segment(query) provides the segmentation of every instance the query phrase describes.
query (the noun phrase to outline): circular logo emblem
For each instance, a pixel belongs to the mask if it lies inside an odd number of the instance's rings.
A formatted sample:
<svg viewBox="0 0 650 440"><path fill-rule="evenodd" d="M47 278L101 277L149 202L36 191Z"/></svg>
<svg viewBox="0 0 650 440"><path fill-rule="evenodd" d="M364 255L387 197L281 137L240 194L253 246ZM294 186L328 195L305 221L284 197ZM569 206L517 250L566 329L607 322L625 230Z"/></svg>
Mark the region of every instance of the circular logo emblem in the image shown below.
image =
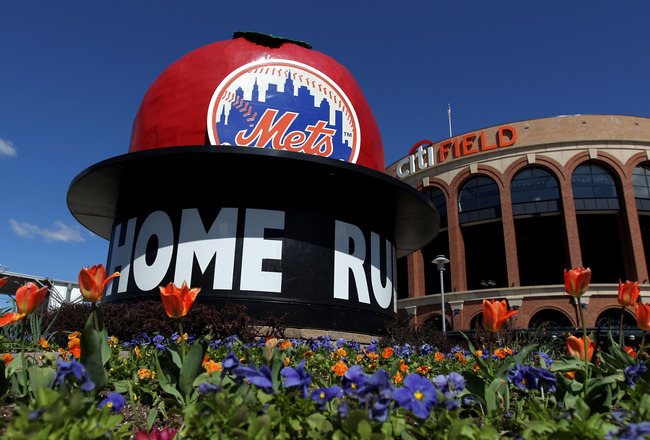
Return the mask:
<svg viewBox="0 0 650 440"><path fill-rule="evenodd" d="M254 62L243 66L234 71L219 84L212 97L208 111L208 132L211 143L215 145L233 145L280 149L328 157L355 163L359 154L360 142L360 132L357 116L348 98L338 85L323 73L307 65L290 60L269 59Z"/></svg>

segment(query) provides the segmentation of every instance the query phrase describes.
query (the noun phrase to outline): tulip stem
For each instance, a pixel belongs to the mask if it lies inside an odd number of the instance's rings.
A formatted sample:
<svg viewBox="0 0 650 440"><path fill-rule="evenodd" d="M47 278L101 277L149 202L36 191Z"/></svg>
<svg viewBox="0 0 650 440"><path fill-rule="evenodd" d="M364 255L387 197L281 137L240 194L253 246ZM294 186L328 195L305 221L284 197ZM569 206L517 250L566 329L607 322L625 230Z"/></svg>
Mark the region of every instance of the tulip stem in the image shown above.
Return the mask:
<svg viewBox="0 0 650 440"><path fill-rule="evenodd" d="M644 330L643 333L641 343L639 350L640 350L642 355L646 354L645 353L644 347L645 343L646 334L646 330Z"/></svg>
<svg viewBox="0 0 650 440"><path fill-rule="evenodd" d="M92 306L91 313L93 317L94 325L95 329L97 332L98 333L100 332L98 319L97 314L97 310L96 303L92 303Z"/></svg>
<svg viewBox="0 0 650 440"><path fill-rule="evenodd" d="M488 341L488 364L490 377L492 378L493 374L493 358L492 354L493 350L493 335L494 334L490 333Z"/></svg>
<svg viewBox="0 0 650 440"><path fill-rule="evenodd" d="M23 387L23 391L25 396L28 390L27 383L27 370L26 372L27 367L26 362L24 344L25 346L26 326L26 318L24 318L22 324L21 347L21 361L22 365Z"/></svg>
<svg viewBox="0 0 650 440"><path fill-rule="evenodd" d="M621 312L619 326L619 342L620 348L623 348L623 324L625 308L623 305L621 308Z"/></svg>
<svg viewBox="0 0 650 440"><path fill-rule="evenodd" d="M178 322L179 324L179 334L180 342L181 360L184 364L185 352L185 342L183 336L183 329L182 324L180 318Z"/></svg>
<svg viewBox="0 0 650 440"><path fill-rule="evenodd" d="M580 314L580 318L582 325L583 329L583 333L585 365L585 380L583 389L584 391L584 398L586 399L589 389L588 383L589 379L589 342L587 336L586 325L585 321L582 307L580 297L576 297Z"/></svg>

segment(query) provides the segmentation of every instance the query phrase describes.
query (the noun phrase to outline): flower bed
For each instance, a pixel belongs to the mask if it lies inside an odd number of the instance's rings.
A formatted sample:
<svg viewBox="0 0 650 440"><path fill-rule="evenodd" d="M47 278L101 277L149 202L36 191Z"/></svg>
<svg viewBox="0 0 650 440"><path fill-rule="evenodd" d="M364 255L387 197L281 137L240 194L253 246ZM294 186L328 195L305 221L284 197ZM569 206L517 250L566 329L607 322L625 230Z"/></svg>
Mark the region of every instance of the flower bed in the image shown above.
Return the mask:
<svg viewBox="0 0 650 440"><path fill-rule="evenodd" d="M95 438L168 438L191 439L214 438L449 438L453 439L644 438L650 434L650 375L645 365L647 356L643 350L622 346L610 336L597 351L586 333L558 345L542 340L506 344L500 327L511 313L504 302L486 301L483 307L488 338L483 346L475 346L470 340L445 352L427 344L384 346L377 341L367 344L321 337L302 340L268 338L245 344L235 336L222 339L184 334L182 329L170 336L142 334L128 342L106 335L99 307L94 307L82 333L70 335L69 346L60 349L34 337L30 347L41 347L43 354L25 357L25 338L19 338L22 349L5 358L0 389L4 403L5 436L12 439ZM191 307L191 288L170 286L161 289L173 298L169 314L177 320ZM566 292L575 295L586 290L584 279L576 290L569 271ZM629 298L630 286L621 284L624 302L640 307ZM647 331L644 312L637 312L641 329ZM13 325L25 328L26 319Z"/></svg>

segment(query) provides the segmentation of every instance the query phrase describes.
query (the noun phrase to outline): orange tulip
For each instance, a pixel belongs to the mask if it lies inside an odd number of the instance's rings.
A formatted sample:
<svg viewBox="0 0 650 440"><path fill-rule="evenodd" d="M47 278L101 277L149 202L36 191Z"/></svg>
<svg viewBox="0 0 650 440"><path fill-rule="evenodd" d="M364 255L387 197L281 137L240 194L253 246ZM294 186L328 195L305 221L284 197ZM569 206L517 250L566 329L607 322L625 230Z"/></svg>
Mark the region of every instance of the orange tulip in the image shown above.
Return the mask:
<svg viewBox="0 0 650 440"><path fill-rule="evenodd" d="M518 310L507 311L507 304L505 300L501 301L496 301L493 299L489 301L483 299L483 322L485 329L491 332L496 332L500 330L505 320L517 313L518 313Z"/></svg>
<svg viewBox="0 0 650 440"><path fill-rule="evenodd" d="M5 278L0 278L0 287L1 287L8 281L8 277L3 277Z"/></svg>
<svg viewBox="0 0 650 440"><path fill-rule="evenodd" d="M191 305L192 305L201 289L199 288L188 288L186 282L185 281L179 289L174 283L170 283L165 287L159 287L161 293L161 297L165 310L169 317L174 318L181 318L187 314Z"/></svg>
<svg viewBox="0 0 650 440"><path fill-rule="evenodd" d="M572 269L568 271L565 269L564 273L565 289L566 293L574 297L580 297L587 291L591 276L591 271L589 268L585 269L581 267L581 268Z"/></svg>
<svg viewBox="0 0 650 440"><path fill-rule="evenodd" d="M106 269L102 264L91 267L82 268L79 274L79 285L84 301L88 302L95 303L101 300L103 296L105 288L112 279L120 275L120 272L115 272L106 279Z"/></svg>
<svg viewBox="0 0 650 440"><path fill-rule="evenodd" d="M637 301L640 292L640 288L638 286L638 281L634 282L626 281L624 285L619 279L618 302L622 307L631 307L635 305Z"/></svg>
<svg viewBox="0 0 650 440"><path fill-rule="evenodd" d="M566 343L566 347L569 354L578 357L581 361L585 361L585 343L583 337L568 336ZM588 357L590 361L591 359L597 342L591 342L589 338L590 337L586 337L588 348Z"/></svg>
<svg viewBox="0 0 650 440"><path fill-rule="evenodd" d="M19 287L16 292L15 296L17 307L19 312L8 313L0 317L0 327L17 322L29 315L33 313L43 300L49 289L45 286L39 289L37 285L31 282L27 282L24 286Z"/></svg>
<svg viewBox="0 0 650 440"><path fill-rule="evenodd" d="M639 328L645 331L650 331L650 304L647 305L640 302L636 304L637 324Z"/></svg>

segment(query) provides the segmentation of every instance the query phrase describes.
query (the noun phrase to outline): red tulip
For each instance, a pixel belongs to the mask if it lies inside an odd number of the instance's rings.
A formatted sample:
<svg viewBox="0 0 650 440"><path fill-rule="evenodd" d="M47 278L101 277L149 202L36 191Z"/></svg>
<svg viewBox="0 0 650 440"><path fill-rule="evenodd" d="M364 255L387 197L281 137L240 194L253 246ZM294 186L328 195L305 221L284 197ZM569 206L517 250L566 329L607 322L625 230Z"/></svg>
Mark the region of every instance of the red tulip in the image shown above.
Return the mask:
<svg viewBox="0 0 650 440"><path fill-rule="evenodd" d="M501 301L496 301L493 299L489 301L483 299L483 323L486 330L493 332L499 331L505 320L517 313L518 313L518 310L507 311L507 304L505 300Z"/></svg>
<svg viewBox="0 0 650 440"><path fill-rule="evenodd" d="M29 315L33 313L43 300L48 290L49 289L45 286L39 289L37 285L31 282L29 282L18 288L15 295L17 306L19 312L8 313L1 317L0 318L0 327L17 322Z"/></svg>
<svg viewBox="0 0 650 440"><path fill-rule="evenodd" d="M103 296L105 288L112 279L120 275L120 272L115 272L106 279L106 268L101 264L97 266L82 268L79 274L79 285L84 301L88 302L95 303L101 300Z"/></svg>
<svg viewBox="0 0 650 440"><path fill-rule="evenodd" d="M173 283L169 283L166 287L159 287L161 294L161 298L167 314L172 318L180 318L186 315L190 307L195 300L201 288L188 288L186 282L185 281L180 289Z"/></svg>
<svg viewBox="0 0 650 440"><path fill-rule="evenodd" d="M619 279L618 302L622 307L631 307L635 305L637 301L640 292L640 288L638 286L638 282L633 282L627 281L623 285Z"/></svg>
<svg viewBox="0 0 650 440"><path fill-rule="evenodd" d="M591 275L591 271L589 268L585 269L581 267L567 271L566 268L564 272L565 292L574 297L580 297L587 291L589 284Z"/></svg>
<svg viewBox="0 0 650 440"><path fill-rule="evenodd" d="M566 343L566 347L569 354L578 357L581 361L585 361L585 343L583 337L568 336ZM591 342L588 336L586 337L588 348L588 357L590 361L591 359L597 342Z"/></svg>
<svg viewBox="0 0 650 440"><path fill-rule="evenodd" d="M8 281L8 277L5 277L0 279L0 287L1 287Z"/></svg>
<svg viewBox="0 0 650 440"><path fill-rule="evenodd" d="M639 328L645 331L650 331L650 305L643 304L642 302L636 303L637 324Z"/></svg>

